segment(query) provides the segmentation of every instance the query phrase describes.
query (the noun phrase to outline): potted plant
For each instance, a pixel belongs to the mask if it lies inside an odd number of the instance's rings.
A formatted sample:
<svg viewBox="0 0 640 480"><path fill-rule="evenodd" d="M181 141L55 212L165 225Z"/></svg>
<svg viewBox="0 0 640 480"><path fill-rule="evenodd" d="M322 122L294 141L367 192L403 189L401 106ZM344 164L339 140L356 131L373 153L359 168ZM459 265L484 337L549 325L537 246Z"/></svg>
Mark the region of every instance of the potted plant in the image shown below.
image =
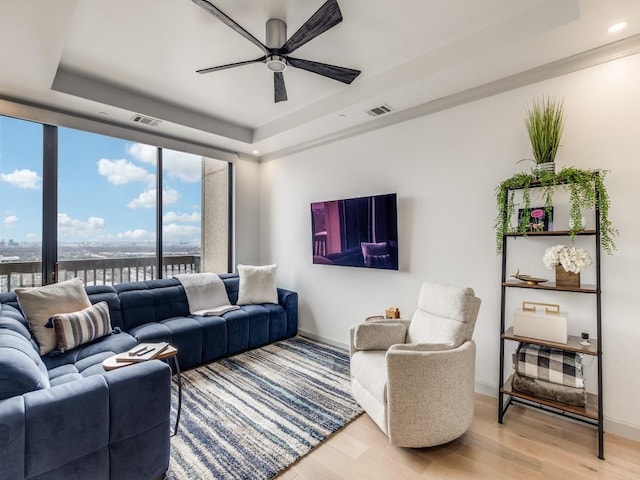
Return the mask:
<svg viewBox="0 0 640 480"><path fill-rule="evenodd" d="M555 172L555 159L564 125L564 112L562 100L556 100L548 96L539 100L535 100L527 110L526 123L527 130L530 140L536 167L535 171L540 172L544 171Z"/></svg>
<svg viewBox="0 0 640 480"><path fill-rule="evenodd" d="M531 209L530 188L536 187L542 189L542 196L546 215L551 217L554 191L558 188L565 188L569 191L570 213L570 235L572 240L579 231L583 229L582 220L582 210L597 208L600 221L600 239L602 248L610 255L616 249L613 238L618 232L612 227L609 216L610 199L603 181L607 172L598 170L586 170L573 167L565 167L558 174L542 170L539 175L533 173L518 173L503 181L496 189L496 200L498 212L495 223L497 253L501 252L504 235L517 232L526 235ZM515 190L522 190L522 198L521 207L524 213L519 224L513 228L511 224L511 218L515 211Z"/></svg>
<svg viewBox="0 0 640 480"><path fill-rule="evenodd" d="M543 257L543 262L548 269L555 269L557 286L580 287L580 272L592 264L592 259L588 251L584 249L575 247L569 247L562 244L547 248Z"/></svg>

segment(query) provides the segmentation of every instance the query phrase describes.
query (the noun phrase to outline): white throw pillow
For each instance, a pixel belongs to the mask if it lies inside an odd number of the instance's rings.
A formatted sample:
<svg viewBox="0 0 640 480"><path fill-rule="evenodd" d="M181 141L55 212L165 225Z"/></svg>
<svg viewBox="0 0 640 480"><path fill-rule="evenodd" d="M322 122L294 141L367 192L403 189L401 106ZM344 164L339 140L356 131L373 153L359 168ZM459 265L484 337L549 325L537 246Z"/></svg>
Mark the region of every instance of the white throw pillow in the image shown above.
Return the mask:
<svg viewBox="0 0 640 480"><path fill-rule="evenodd" d="M20 306L39 345L40 355L44 355L56 349L57 345L55 330L51 328L46 328L49 318L57 314L76 312L92 306L80 278L75 278L60 283L39 287L16 288L15 292Z"/></svg>
<svg viewBox="0 0 640 480"><path fill-rule="evenodd" d="M252 266L238 264L239 282L239 291L237 304L242 305L268 303L278 304L278 297L275 277L278 265Z"/></svg>

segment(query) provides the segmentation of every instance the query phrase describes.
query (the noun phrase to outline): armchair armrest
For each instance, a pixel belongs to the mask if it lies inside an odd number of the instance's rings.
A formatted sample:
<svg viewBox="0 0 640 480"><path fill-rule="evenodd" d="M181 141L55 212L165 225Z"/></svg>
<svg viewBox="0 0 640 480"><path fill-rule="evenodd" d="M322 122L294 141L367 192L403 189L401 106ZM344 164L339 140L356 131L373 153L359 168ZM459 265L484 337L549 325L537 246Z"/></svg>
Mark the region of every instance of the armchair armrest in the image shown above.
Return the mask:
<svg viewBox="0 0 640 480"><path fill-rule="evenodd" d="M358 350L388 350L392 345L405 343L408 327L408 323L403 321L393 320L382 321L368 322L355 325L350 330L350 350L351 354Z"/></svg>
<svg viewBox="0 0 640 480"><path fill-rule="evenodd" d="M425 431L431 428L433 418L438 418L438 428L433 431L429 431L427 437L433 446L452 440L466 431L473 418L475 366L475 342L468 341L456 348L440 344L397 345L389 349L386 355L387 367L387 400L389 435L391 443L404 446L424 446Z"/></svg>

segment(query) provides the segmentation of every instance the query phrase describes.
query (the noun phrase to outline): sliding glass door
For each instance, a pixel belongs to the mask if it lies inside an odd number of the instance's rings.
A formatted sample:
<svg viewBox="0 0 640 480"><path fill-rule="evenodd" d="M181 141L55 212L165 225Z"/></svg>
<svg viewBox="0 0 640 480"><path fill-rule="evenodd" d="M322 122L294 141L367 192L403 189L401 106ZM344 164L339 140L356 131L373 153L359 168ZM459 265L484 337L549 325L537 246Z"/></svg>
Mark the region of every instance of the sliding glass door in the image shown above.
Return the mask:
<svg viewBox="0 0 640 480"><path fill-rule="evenodd" d="M58 128L58 154L57 277L59 281L77 276L82 278L86 284L109 284L158 278L156 266L156 227L157 205L156 176L157 148L150 146L82 131L65 128Z"/></svg>
<svg viewBox="0 0 640 480"><path fill-rule="evenodd" d="M43 145L43 125L31 122L0 116L0 292L10 291L17 287L25 285L41 284L42 238Z"/></svg>

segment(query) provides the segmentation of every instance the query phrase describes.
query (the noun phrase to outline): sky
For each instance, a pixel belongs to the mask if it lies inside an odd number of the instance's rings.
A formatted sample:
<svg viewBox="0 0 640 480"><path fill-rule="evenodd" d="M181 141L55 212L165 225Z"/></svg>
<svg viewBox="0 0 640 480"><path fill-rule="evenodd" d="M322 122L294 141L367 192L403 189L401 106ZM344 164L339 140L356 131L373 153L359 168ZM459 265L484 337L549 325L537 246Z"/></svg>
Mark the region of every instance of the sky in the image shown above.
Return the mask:
<svg viewBox="0 0 640 480"><path fill-rule="evenodd" d="M156 147L76 130L59 127L58 132L58 237L59 243L86 242L139 242L155 240L156 164ZM42 125L0 116L0 239L22 242L41 242L42 218ZM184 242L200 245L201 191L201 156L163 149L163 237L165 242Z"/></svg>

